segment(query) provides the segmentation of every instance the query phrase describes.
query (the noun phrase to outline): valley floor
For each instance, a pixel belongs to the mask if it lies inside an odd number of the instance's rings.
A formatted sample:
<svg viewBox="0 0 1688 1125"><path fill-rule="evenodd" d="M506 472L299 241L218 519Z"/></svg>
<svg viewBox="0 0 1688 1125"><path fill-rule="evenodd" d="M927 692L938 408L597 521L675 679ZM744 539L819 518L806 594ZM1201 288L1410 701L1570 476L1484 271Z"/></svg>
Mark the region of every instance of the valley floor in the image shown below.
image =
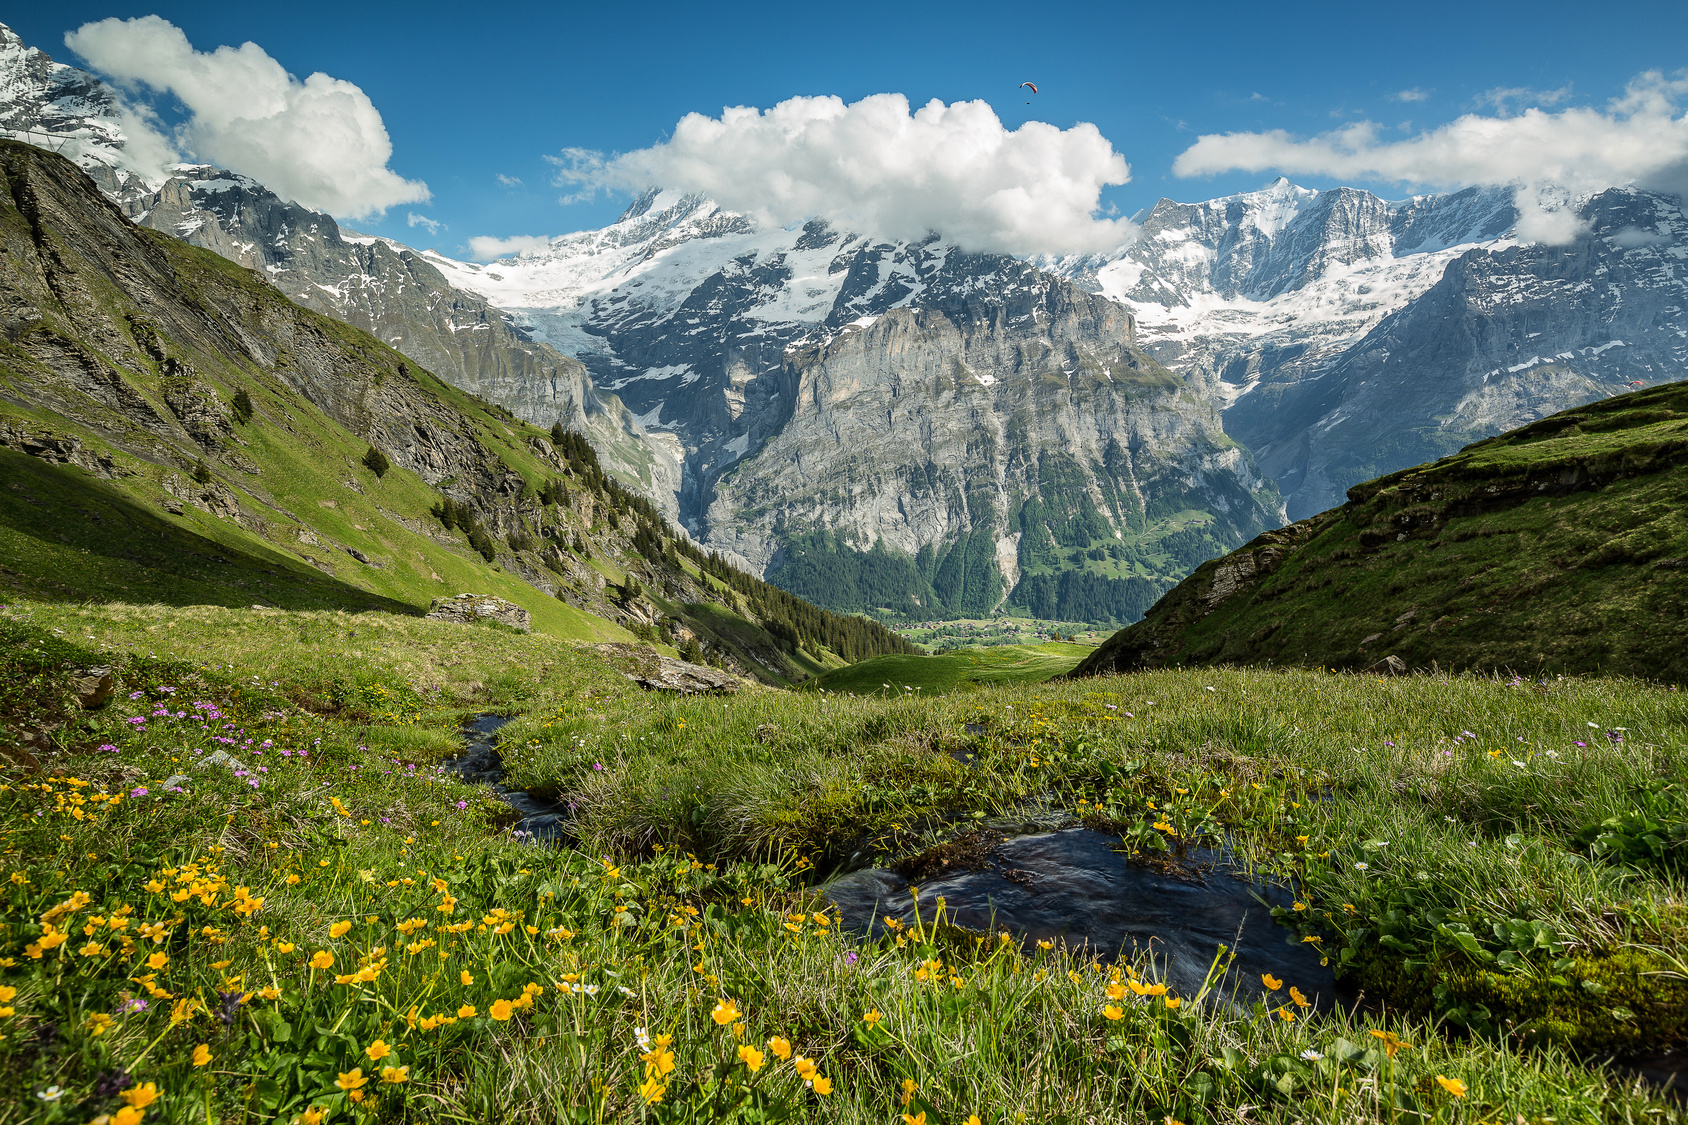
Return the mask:
<svg viewBox="0 0 1688 1125"><path fill-rule="evenodd" d="M1684 1114L1622 1060L1683 1058L1688 1045L1688 802L1683 793L1688 707L1677 689L1617 679L1371 678L1314 671L1204 670L866 697L750 687L729 698L646 695L588 650L556 639L373 613L17 603L0 609L0 832L0 1121L701 1120L972 1121L1671 1121ZM1284 941L1314 947L1340 978L1339 1004L1303 993L1309 982L1265 979L1263 1001L1161 988L1157 964L925 921L870 938L849 931L818 884L845 870L921 857L973 828L1010 833L1028 820L1110 833L1135 862L1200 879L1191 861L1210 846L1285 888ZM499 737L507 785L557 799L570 813L568 846L536 848L511 837L509 807L443 769L470 714L512 715ZM117 692L87 711L71 695L79 669L112 666Z"/></svg>

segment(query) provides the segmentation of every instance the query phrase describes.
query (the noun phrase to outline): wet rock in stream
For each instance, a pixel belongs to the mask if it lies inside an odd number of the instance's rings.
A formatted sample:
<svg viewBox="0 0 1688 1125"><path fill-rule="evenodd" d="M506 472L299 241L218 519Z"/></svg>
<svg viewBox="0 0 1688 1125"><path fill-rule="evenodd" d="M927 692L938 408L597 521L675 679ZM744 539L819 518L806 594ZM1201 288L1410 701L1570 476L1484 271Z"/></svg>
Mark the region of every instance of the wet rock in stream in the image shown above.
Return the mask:
<svg viewBox="0 0 1688 1125"><path fill-rule="evenodd" d="M520 818L511 830L513 836L533 842L546 843L572 839L571 813L567 805L537 797L524 791L508 789L501 784L504 774L501 758L496 748L496 732L509 722L509 718L493 715L479 715L464 727L465 750L445 762L446 769L469 784L490 784L495 795L514 809Z"/></svg>
<svg viewBox="0 0 1688 1125"><path fill-rule="evenodd" d="M982 932L1008 931L1029 948L1038 940L1054 940L1110 958L1148 952L1156 962L1155 976L1181 997L1197 994L1221 943L1238 954L1214 994L1246 1009L1261 996L1271 1005L1288 1002L1288 986L1296 986L1320 1008L1329 1009L1339 1001L1335 980L1314 949L1271 918L1270 905L1289 905L1290 898L1281 890L1247 882L1216 868L1201 878L1183 878L1133 862L1118 852L1119 838L1080 828L1006 839L989 848L989 863L970 855L963 865L942 864L918 882L918 917L927 923L935 919L942 898L946 923ZM838 905L844 926L858 933L881 934L886 917L908 925L916 920L916 902L909 880L894 871L873 868L844 875L819 889ZM1267 972L1284 982L1284 989L1269 997L1260 977ZM1197 858L1206 865L1219 857L1210 853Z"/></svg>

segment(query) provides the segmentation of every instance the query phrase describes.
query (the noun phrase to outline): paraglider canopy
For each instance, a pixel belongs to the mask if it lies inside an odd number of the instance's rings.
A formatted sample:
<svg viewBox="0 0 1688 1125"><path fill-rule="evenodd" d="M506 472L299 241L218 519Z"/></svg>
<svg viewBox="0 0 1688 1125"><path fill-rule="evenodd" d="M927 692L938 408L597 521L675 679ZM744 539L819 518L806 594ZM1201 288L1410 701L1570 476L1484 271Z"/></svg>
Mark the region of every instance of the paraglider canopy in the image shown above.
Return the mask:
<svg viewBox="0 0 1688 1125"><path fill-rule="evenodd" d="M1019 88L1029 88L1035 95L1038 91L1036 85L1030 82L1022 82Z"/></svg>

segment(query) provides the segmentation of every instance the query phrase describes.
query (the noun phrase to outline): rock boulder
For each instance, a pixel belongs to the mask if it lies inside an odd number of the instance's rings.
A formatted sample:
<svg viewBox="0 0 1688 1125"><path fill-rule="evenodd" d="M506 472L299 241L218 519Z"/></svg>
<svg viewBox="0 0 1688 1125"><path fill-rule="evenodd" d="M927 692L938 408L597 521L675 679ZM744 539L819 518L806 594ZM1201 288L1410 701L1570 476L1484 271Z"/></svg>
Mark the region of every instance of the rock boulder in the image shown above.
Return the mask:
<svg viewBox="0 0 1688 1125"><path fill-rule="evenodd" d="M464 593L453 597L435 598L426 617L430 619L469 624L490 620L509 626L523 632L531 632L531 616L527 610L515 604L494 596Z"/></svg>
<svg viewBox="0 0 1688 1125"><path fill-rule="evenodd" d="M80 670L73 679L71 685L72 691L82 709L90 710L102 707L111 697L115 690L115 674L110 666L98 666Z"/></svg>
<svg viewBox="0 0 1688 1125"><path fill-rule="evenodd" d="M714 668L668 657L641 646L623 644L603 643L592 647L603 654L632 681L648 689L689 694L730 694L738 691L743 682L738 677Z"/></svg>

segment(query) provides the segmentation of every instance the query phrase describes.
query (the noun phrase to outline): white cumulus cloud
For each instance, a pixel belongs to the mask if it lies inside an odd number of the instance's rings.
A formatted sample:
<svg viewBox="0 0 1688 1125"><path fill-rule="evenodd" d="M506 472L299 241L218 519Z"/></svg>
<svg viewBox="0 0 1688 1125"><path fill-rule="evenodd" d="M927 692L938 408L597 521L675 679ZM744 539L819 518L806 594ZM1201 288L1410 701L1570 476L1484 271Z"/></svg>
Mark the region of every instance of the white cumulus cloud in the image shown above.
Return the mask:
<svg viewBox="0 0 1688 1125"><path fill-rule="evenodd" d="M131 93L145 88L173 95L189 113L173 140L200 159L251 176L273 190L308 207L353 219L378 215L393 206L430 199L425 183L404 179L387 167L393 148L379 112L359 86L318 72L300 82L254 42L203 52L195 50L181 30L157 15L128 19L110 18L84 25L65 36L66 45L94 68ZM145 143L156 144L162 139L155 132Z"/></svg>
<svg viewBox="0 0 1688 1125"><path fill-rule="evenodd" d="M1514 186L1520 214L1519 237L1550 244L1566 243L1581 234L1581 223L1567 204L1577 195L1609 187L1630 185L1679 194L1688 190L1688 116L1681 107L1688 90L1688 72L1671 78L1651 71L1632 80L1623 95L1602 108L1574 107L1551 113L1534 106L1516 114L1468 115L1401 141L1383 140L1379 125L1363 121L1306 139L1281 131L1204 135L1174 161L1175 174L1188 177L1235 171L1277 170L1289 175L1319 175L1351 180L1377 180L1438 189L1477 184Z"/></svg>
<svg viewBox="0 0 1688 1125"><path fill-rule="evenodd" d="M1083 123L1064 130L1036 121L1009 131L986 102L930 102L914 112L902 94L877 94L850 104L835 96L795 97L767 109L728 107L717 118L693 112L679 121L667 142L610 157L571 149L560 160L559 184L635 192L651 184L705 194L724 207L773 226L789 226L819 216L841 229L886 238L919 238L934 230L966 249L1021 254L1095 252L1129 242L1136 230L1127 221L1098 214L1102 188L1129 182L1129 166L1094 125Z"/></svg>
<svg viewBox="0 0 1688 1125"><path fill-rule="evenodd" d="M407 215L407 223L411 228L420 227L426 228L431 235L436 235L443 229L450 229L444 224L427 216L410 211Z"/></svg>
<svg viewBox="0 0 1688 1125"><path fill-rule="evenodd" d="M473 236L468 239L467 247L472 261L491 261L503 258L537 254L549 249L552 240L545 236L530 236L519 235L506 238L487 236Z"/></svg>

